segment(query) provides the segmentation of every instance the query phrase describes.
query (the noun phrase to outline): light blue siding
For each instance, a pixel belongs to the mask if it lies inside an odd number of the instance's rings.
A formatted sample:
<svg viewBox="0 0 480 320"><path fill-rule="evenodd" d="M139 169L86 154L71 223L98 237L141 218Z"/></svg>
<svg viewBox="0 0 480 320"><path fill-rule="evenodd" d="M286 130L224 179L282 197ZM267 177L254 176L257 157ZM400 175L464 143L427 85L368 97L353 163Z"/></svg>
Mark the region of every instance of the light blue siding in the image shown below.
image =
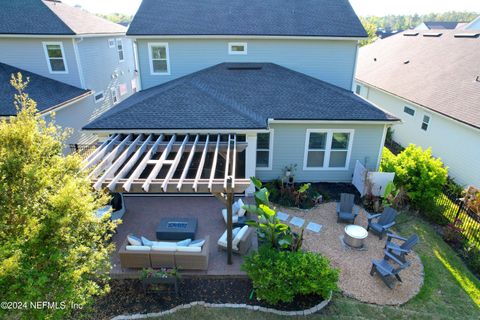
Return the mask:
<svg viewBox="0 0 480 320"><path fill-rule="evenodd" d="M142 88L146 89L222 62L271 62L331 83L351 91L356 55L357 42L348 40L304 40L266 39L235 40L221 39L137 39L138 51ZM170 62L170 75L151 75L148 47L148 43L156 43L154 42L168 43ZM247 55L228 55L228 42L246 42L248 47Z"/></svg>
<svg viewBox="0 0 480 320"><path fill-rule="evenodd" d="M132 94L132 89L131 80L135 77L135 72L132 41L124 37L121 38L123 43L124 59L123 63L119 61L117 47L109 48L108 39L118 39L113 37L97 37L93 38L85 38L78 43L78 51L84 77L86 88L96 92L104 91L107 95L110 93L109 89L121 84L126 84L128 89L128 93L120 98L123 100Z"/></svg>
<svg viewBox="0 0 480 320"><path fill-rule="evenodd" d="M297 164L296 181L301 182L351 182L356 160L358 160L369 169L376 169L379 153L381 147L384 128L383 124L334 125L304 124L271 124L270 128L274 130L273 147L273 157L272 170L256 170L256 176L260 179L266 181L282 177L284 167L291 164ZM326 170L304 171L303 169L306 134L307 129L354 129L354 134L352 148L348 170Z"/></svg>
<svg viewBox="0 0 480 320"><path fill-rule="evenodd" d="M0 38L0 62L7 64L56 80L81 88L81 83L74 52L73 43L71 38L50 38L46 39L30 38ZM50 73L44 51L42 42L62 42L65 54L66 61L69 73L65 74Z"/></svg>

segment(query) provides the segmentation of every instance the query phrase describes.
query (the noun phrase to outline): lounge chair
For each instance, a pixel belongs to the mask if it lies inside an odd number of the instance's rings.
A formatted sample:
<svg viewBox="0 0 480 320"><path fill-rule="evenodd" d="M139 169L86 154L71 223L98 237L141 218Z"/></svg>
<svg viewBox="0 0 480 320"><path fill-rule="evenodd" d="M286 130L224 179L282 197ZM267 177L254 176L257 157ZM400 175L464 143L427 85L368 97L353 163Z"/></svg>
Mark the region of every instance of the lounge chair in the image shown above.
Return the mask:
<svg viewBox="0 0 480 320"><path fill-rule="evenodd" d="M385 248L389 253L393 255L401 261L404 262L406 261L406 256L417 243L418 243L419 239L418 235L414 234L408 238L408 239L397 235L392 233L387 233L387 242ZM404 242L400 245L393 242L392 239L396 239Z"/></svg>
<svg viewBox="0 0 480 320"><path fill-rule="evenodd" d="M376 272L380 276L383 282L391 289L393 289L393 279L391 278L395 278L399 281L402 282L400 275L399 276L400 271L410 266L410 262L403 262L399 260L385 250L385 254L384 258L380 261L372 259L372 267L369 275L373 276ZM394 261L395 265L391 265L393 264L389 260Z"/></svg>
<svg viewBox="0 0 480 320"><path fill-rule="evenodd" d="M245 213L246 213L245 209L243 209L244 204L242 200L238 199L232 206L232 222L233 224L237 224L241 219L240 218L244 217ZM225 223L227 223L227 215L228 213L226 208L225 208L223 209L222 210L222 215L224 219Z"/></svg>
<svg viewBox="0 0 480 320"><path fill-rule="evenodd" d="M343 221L348 222L352 224L354 224L354 223L359 211L358 207L354 205L354 200L355 196L354 194L342 193L341 195L341 199L339 203L337 203L336 211L337 213L337 222L339 222Z"/></svg>
<svg viewBox="0 0 480 320"><path fill-rule="evenodd" d="M239 227L234 229L232 236L233 236L232 243L232 251L240 255L245 255L249 250L252 245L252 238L255 232L255 228L245 226L241 228ZM227 249L227 231L225 231L219 239L217 243L220 249L225 250Z"/></svg>
<svg viewBox="0 0 480 320"><path fill-rule="evenodd" d="M388 230L390 228L395 224L395 219L397 215L397 211L390 207L386 207L382 214L367 214L368 224L367 231L371 229L374 233L378 234L380 241L383 236Z"/></svg>

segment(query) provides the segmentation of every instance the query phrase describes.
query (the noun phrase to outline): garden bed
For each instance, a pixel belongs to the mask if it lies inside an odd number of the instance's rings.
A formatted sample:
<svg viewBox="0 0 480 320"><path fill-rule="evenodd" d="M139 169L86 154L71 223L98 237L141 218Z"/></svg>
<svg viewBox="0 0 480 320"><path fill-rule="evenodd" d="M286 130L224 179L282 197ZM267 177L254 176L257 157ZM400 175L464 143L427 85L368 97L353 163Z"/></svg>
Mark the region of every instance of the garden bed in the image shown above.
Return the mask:
<svg viewBox="0 0 480 320"><path fill-rule="evenodd" d="M115 316L120 315L143 313L154 313L164 311L175 307L179 305L186 304L196 301L204 301L207 303L216 303L220 304L229 303L252 305L286 311L292 311L308 309L317 305L324 300L318 296L305 296L297 297L292 303L284 304L280 304L273 306L258 300L254 297L250 300L250 296L252 289L252 285L249 279L181 279L179 282L179 294L178 298L173 295L165 295L164 293L150 292L145 296L142 285L140 280L111 280L111 290L109 294L97 300L94 306L94 312L91 316L91 319L110 319Z"/></svg>

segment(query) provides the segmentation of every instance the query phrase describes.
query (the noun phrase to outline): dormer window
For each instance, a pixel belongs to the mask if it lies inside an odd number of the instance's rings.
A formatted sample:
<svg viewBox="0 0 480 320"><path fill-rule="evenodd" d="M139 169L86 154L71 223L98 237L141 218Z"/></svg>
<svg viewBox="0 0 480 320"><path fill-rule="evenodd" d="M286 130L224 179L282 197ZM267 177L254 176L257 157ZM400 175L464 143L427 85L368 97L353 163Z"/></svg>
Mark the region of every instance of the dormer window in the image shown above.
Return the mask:
<svg viewBox="0 0 480 320"><path fill-rule="evenodd" d="M44 42L43 44L49 70L49 72L53 74L56 73L68 73L67 65L65 60L65 56L62 42Z"/></svg>
<svg viewBox="0 0 480 320"><path fill-rule="evenodd" d="M246 55L247 53L247 43L229 43L228 46L228 50L229 54L234 55Z"/></svg>

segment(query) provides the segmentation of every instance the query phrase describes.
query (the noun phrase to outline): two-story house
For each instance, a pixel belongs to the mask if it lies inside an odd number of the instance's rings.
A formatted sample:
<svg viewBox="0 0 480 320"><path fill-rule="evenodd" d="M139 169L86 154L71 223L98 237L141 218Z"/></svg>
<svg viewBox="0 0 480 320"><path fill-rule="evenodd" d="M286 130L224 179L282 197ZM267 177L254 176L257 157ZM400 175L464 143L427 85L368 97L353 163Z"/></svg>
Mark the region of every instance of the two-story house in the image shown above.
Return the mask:
<svg viewBox="0 0 480 320"><path fill-rule="evenodd" d="M425 148L431 147L433 155L439 157L449 169L449 175L462 185L480 185L480 30L466 29L445 30L407 31L364 47L360 51L356 78L357 82L356 91L360 95L402 119L402 124L394 126L393 139L404 147L412 143Z"/></svg>
<svg viewBox="0 0 480 320"><path fill-rule="evenodd" d="M219 0L190 1L144 0L130 25L127 35L135 39L137 47L141 91L123 102L83 128L104 137L117 133L130 140L141 134L153 141L163 134L168 139L190 135L190 144L199 134L203 140L207 134L232 134L249 144L238 166L245 177L256 176L264 181L282 177L284 167L297 163L296 181L350 182L357 159L369 169L378 168L387 128L398 119L354 94L352 88L359 40L368 36L347 0L307 0L303 1L269 0L262 1L240 0L225 1Z"/></svg>
<svg viewBox="0 0 480 320"><path fill-rule="evenodd" d="M56 123L65 128L73 128L73 133L67 142L71 144L90 144L95 137L80 130L85 125L116 104L125 99L137 90L132 41L125 36L126 31L125 27L103 19L80 9L72 7L57 1L27 0L1 1L0 16L0 79L1 95L0 116L11 116L17 114L12 100L14 93L9 82L12 74L20 72L31 80L26 92L37 102L39 111L48 119L54 111Z"/></svg>

